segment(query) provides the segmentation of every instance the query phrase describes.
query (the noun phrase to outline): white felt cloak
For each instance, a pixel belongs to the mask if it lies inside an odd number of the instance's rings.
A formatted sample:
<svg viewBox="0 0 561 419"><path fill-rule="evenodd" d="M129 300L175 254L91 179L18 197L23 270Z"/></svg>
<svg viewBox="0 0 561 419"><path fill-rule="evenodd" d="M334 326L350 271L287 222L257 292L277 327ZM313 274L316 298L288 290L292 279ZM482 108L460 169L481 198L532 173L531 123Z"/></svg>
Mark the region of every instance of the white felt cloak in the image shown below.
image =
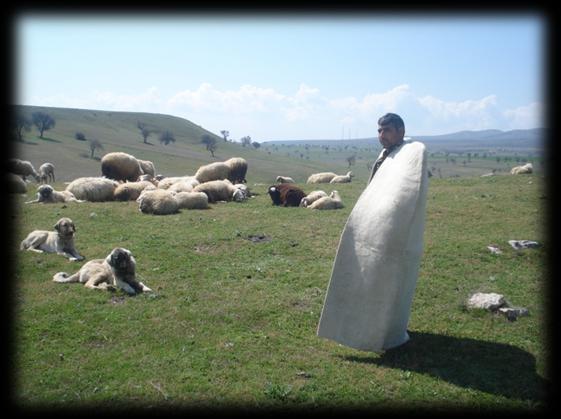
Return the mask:
<svg viewBox="0 0 561 419"><path fill-rule="evenodd" d="M333 267L330 281L317 331L318 335L357 349L377 352L403 344L408 340L407 327L423 249L423 239L428 177L426 151L424 144L406 139L405 143L389 154L359 198L348 219L342 234Z"/></svg>

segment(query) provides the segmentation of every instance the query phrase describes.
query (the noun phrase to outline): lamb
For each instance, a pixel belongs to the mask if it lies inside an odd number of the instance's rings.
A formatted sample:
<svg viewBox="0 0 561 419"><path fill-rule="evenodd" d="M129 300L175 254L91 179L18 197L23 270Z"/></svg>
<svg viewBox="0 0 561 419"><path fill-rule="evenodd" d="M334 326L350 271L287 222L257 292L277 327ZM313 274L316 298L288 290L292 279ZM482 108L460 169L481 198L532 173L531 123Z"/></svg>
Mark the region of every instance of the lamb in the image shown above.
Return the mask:
<svg viewBox="0 0 561 419"><path fill-rule="evenodd" d="M328 197L324 197L317 200L307 207L309 209L327 210L332 209L339 209L344 207L339 194L338 191L332 191Z"/></svg>
<svg viewBox="0 0 561 419"><path fill-rule="evenodd" d="M233 184L238 183L245 183L247 182L245 177L247 172L248 165L246 160L240 157L232 157L224 162L229 168L229 173L227 177Z"/></svg>
<svg viewBox="0 0 561 419"><path fill-rule="evenodd" d="M281 176L277 176L276 181L276 183L295 183L295 181L290 177Z"/></svg>
<svg viewBox="0 0 561 419"><path fill-rule="evenodd" d="M289 183L281 183L269 187L268 192L272 200L273 205L278 205L286 207L289 206L298 207L301 201L306 195L304 191L299 187Z"/></svg>
<svg viewBox="0 0 561 419"><path fill-rule="evenodd" d="M113 194L114 200L119 201L124 201L135 200L139 197L141 193L145 188L154 186L152 182L148 181L139 181L137 182L126 182L118 185L115 189Z"/></svg>
<svg viewBox="0 0 561 419"><path fill-rule="evenodd" d="M39 170L40 180L44 183L51 182L49 181L55 182L54 167L55 166L51 163L47 162L42 164L39 168Z"/></svg>
<svg viewBox="0 0 561 419"><path fill-rule="evenodd" d="M526 163L525 165L513 167L510 173L514 175L519 174L531 174L533 171L533 167L532 163Z"/></svg>
<svg viewBox="0 0 561 419"><path fill-rule="evenodd" d="M119 184L116 181L102 177L83 177L73 180L66 188L66 190L72 192L77 199L93 202L112 201L114 200L114 191Z"/></svg>
<svg viewBox="0 0 561 419"><path fill-rule="evenodd" d="M328 183L338 174L336 174L332 172L320 172L322 173L318 173L310 175L306 183L310 184L319 183Z"/></svg>
<svg viewBox="0 0 561 419"><path fill-rule="evenodd" d="M105 154L101 160L101 169L102 175L110 179L121 180L136 181L143 172L139 161L132 155L122 152L112 152Z"/></svg>
<svg viewBox="0 0 561 419"><path fill-rule="evenodd" d="M179 209L178 203L174 196L174 194L166 190L160 189L152 189L154 190L143 191L137 200L139 203L139 211L146 214L165 215L177 213Z"/></svg>
<svg viewBox="0 0 561 419"><path fill-rule="evenodd" d="M328 197L327 193L321 190L317 190L311 192L301 200L300 205L300 207L307 207L312 203L317 200L323 197Z"/></svg>
<svg viewBox="0 0 561 419"><path fill-rule="evenodd" d="M174 197L178 204L178 209L209 209L208 200L208 196L203 192L179 192L174 195Z"/></svg>
<svg viewBox="0 0 561 419"><path fill-rule="evenodd" d="M146 160L137 159L142 170L143 174L148 175L155 176L155 167L152 161Z"/></svg>
<svg viewBox="0 0 561 419"><path fill-rule="evenodd" d="M234 186L229 180L225 179L223 180L218 180L201 183L192 190L195 192L204 192L208 197L208 201L212 203L219 201L232 201L240 202L246 200L247 198L245 191Z"/></svg>
<svg viewBox="0 0 561 419"><path fill-rule="evenodd" d="M27 181L27 176L31 176L38 182L40 181L40 177L30 161L17 159L18 158L12 158L8 160L8 172L16 174L21 176L24 181Z"/></svg>
<svg viewBox="0 0 561 419"><path fill-rule="evenodd" d="M333 184L334 183L350 183L353 176L352 171L348 171L346 175L340 175L333 177L329 183Z"/></svg>
<svg viewBox="0 0 561 419"><path fill-rule="evenodd" d="M224 179L228 178L230 171L230 167L226 163L222 162L214 162L200 167L195 174L195 177L200 184L211 181L217 180Z"/></svg>
<svg viewBox="0 0 561 419"><path fill-rule="evenodd" d="M8 193L27 193L27 186L24 180L19 176L15 174L7 172L6 175L8 187Z"/></svg>
<svg viewBox="0 0 561 419"><path fill-rule="evenodd" d="M40 185L37 189L37 198L34 200L25 202L26 204L35 203L53 203L76 202L85 202L85 201L77 199L73 193L66 190L64 191L57 191L53 189L51 185Z"/></svg>

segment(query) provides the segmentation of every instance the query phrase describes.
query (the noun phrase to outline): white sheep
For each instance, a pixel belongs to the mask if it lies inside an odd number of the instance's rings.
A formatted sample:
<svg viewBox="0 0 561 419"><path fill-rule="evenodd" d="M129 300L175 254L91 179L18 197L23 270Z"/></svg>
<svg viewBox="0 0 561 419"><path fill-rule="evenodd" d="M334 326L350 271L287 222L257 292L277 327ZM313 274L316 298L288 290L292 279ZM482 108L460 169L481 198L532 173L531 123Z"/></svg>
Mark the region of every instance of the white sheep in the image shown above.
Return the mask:
<svg viewBox="0 0 561 419"><path fill-rule="evenodd" d="M74 180L67 185L66 190L71 192L75 195L77 199L93 202L112 201L114 200L114 191L119 184L116 181L102 177L82 177Z"/></svg>
<svg viewBox="0 0 561 419"><path fill-rule="evenodd" d="M352 171L348 171L346 175L340 175L333 177L330 182L331 184L338 183L350 183L353 176Z"/></svg>
<svg viewBox="0 0 561 419"><path fill-rule="evenodd" d="M328 183L338 174L331 172L320 172L322 173L318 173L310 175L306 183L310 184L317 183Z"/></svg>
<svg viewBox="0 0 561 419"><path fill-rule="evenodd" d="M168 189L169 191L180 192L190 192L194 190L192 189L200 183L193 177L186 177L184 178L179 180L173 183Z"/></svg>
<svg viewBox="0 0 561 419"><path fill-rule="evenodd" d="M276 183L295 183L295 181L290 177L282 176L278 175L276 179Z"/></svg>
<svg viewBox="0 0 561 419"><path fill-rule="evenodd" d="M227 177L233 184L240 183L246 183L246 175L248 167L248 163L244 158L238 157L232 157L224 162L229 168L229 173ZM220 177L216 179L221 179Z"/></svg>
<svg viewBox="0 0 561 419"><path fill-rule="evenodd" d="M55 183L54 166L51 162L47 162L45 163L44 163L39 167L39 171L40 179L43 183L47 183L51 181Z"/></svg>
<svg viewBox="0 0 561 419"><path fill-rule="evenodd" d="M154 176L155 176L155 171L156 173L155 167L152 161L146 160L137 159L142 170L143 174Z"/></svg>
<svg viewBox="0 0 561 419"><path fill-rule="evenodd" d="M119 201L123 201L136 200L144 189L151 186L154 186L152 182L148 181L140 181L136 182L127 182L120 184L115 188L114 193L114 200Z"/></svg>
<svg viewBox="0 0 561 419"><path fill-rule="evenodd" d="M146 214L164 215L177 213L179 209L177 200L175 198L173 193L163 189L156 189L150 190L144 190L136 201L139 202L139 211Z"/></svg>
<svg viewBox="0 0 561 419"><path fill-rule="evenodd" d="M510 173L514 175L521 174L531 174L533 171L533 167L532 163L526 163L525 165L513 167Z"/></svg>
<svg viewBox="0 0 561 419"><path fill-rule="evenodd" d="M52 186L48 185L40 185L37 189L37 198L34 200L25 202L26 204L35 203L53 203L76 202L85 202L82 200L78 200L73 193L66 190L62 191L56 191Z"/></svg>
<svg viewBox="0 0 561 419"><path fill-rule="evenodd" d="M199 184L199 181L193 176L178 176L176 177L165 177L158 181L157 182L157 187L160 189L166 189L170 188L174 184L179 182L189 184L193 187Z"/></svg>
<svg viewBox="0 0 561 419"><path fill-rule="evenodd" d="M332 209L339 209L344 207L339 194L338 191L332 191L328 197L323 197L317 200L307 207L309 209L327 210Z"/></svg>
<svg viewBox="0 0 561 419"><path fill-rule="evenodd" d="M136 181L143 172L138 159L132 155L122 152L113 152L105 154L101 160L101 169L102 175L108 178L116 180L121 180Z"/></svg>
<svg viewBox="0 0 561 419"><path fill-rule="evenodd" d="M27 193L27 186L25 182L22 178L22 177L17 175L13 173L6 173L7 176L8 192L9 193Z"/></svg>
<svg viewBox="0 0 561 419"><path fill-rule="evenodd" d="M310 192L308 195L301 199L300 206L301 207L307 207L314 202L321 198L326 197L328 196L326 192L322 190L317 190Z"/></svg>
<svg viewBox="0 0 561 419"><path fill-rule="evenodd" d="M208 196L203 192L177 192L174 196L178 204L178 209L209 209L208 200Z"/></svg>
<svg viewBox="0 0 561 419"><path fill-rule="evenodd" d="M16 174L21 176L24 181L27 181L27 176L31 176L38 182L40 181L40 177L30 161L17 159L18 158L12 158L8 160L8 172Z"/></svg>
<svg viewBox="0 0 561 419"><path fill-rule="evenodd" d="M195 177L200 184L211 181L225 179L229 177L230 170L230 166L223 162L214 162L200 167L195 174Z"/></svg>
<svg viewBox="0 0 561 419"><path fill-rule="evenodd" d="M219 180L211 181L199 184L192 190L195 192L204 192L208 197L208 202L228 201L232 201L240 202L248 198L245 191L233 185L227 178L223 180Z"/></svg>

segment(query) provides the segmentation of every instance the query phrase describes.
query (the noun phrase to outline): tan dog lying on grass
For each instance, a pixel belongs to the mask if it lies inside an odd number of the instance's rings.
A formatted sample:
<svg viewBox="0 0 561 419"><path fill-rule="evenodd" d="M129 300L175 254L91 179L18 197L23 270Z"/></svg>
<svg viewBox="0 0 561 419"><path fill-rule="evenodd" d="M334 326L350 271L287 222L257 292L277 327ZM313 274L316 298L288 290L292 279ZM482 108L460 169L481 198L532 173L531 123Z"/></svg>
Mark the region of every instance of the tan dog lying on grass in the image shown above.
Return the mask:
<svg viewBox="0 0 561 419"><path fill-rule="evenodd" d="M136 270L136 262L132 254L129 250L122 248L116 248L104 259L95 259L84 264L80 270L71 276L64 272L56 273L53 277L53 281L59 283L83 283L87 288L96 289L103 289L110 290L121 289L131 295L144 292L151 292L152 290L136 279L135 268Z"/></svg>
<svg viewBox="0 0 561 419"><path fill-rule="evenodd" d="M62 191L57 191L53 189L51 185L40 185L37 190L37 196L36 200L26 201L25 204L40 203L53 203L76 202L86 202L83 200L78 200L72 192L66 190Z"/></svg>
<svg viewBox="0 0 561 419"><path fill-rule="evenodd" d="M55 231L35 230L30 233L20 244L20 250L28 250L40 253L56 253L66 257L71 261L79 261L85 258L77 253L74 242L74 235L76 231L75 225L71 219L65 217L58 220L54 227Z"/></svg>

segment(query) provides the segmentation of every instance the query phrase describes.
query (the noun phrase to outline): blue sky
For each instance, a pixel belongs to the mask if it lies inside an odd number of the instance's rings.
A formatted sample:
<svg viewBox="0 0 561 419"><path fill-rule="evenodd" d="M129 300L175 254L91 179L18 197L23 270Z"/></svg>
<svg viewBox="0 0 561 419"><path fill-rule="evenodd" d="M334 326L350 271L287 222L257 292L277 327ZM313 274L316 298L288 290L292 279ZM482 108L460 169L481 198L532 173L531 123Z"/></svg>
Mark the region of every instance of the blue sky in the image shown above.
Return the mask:
<svg viewBox="0 0 561 419"><path fill-rule="evenodd" d="M19 15L14 23L16 86L15 102L20 104L105 110L164 113L185 118L217 134L224 129L229 130L231 140L248 135L255 141L282 139L334 139L376 136L377 118L387 112L398 112L405 121L407 135L433 135L465 130L496 129L524 129L544 126L545 98L545 20L538 14L470 15L453 14L421 15L393 14L319 15L226 14L137 16L36 13Z"/></svg>

